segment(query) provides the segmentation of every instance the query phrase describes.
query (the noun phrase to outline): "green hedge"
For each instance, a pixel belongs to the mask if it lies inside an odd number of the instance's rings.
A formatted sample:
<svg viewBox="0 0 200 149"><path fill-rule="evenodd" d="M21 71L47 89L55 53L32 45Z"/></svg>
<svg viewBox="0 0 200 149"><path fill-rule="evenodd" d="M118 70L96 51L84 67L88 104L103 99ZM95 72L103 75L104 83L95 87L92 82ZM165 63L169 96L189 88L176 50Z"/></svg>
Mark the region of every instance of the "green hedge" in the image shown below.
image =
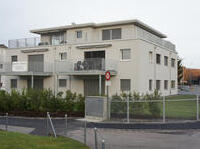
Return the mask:
<svg viewBox="0 0 200 149"><path fill-rule="evenodd" d="M77 112L84 113L84 106L85 98L80 94L72 93L72 92L68 90L65 95L66 96L63 96L64 92L60 92L56 95L53 94L52 90L40 90L42 91L29 89L30 90L24 90L21 92L15 91L17 90L12 90L11 93L1 90L0 93L0 112L19 111L23 111L44 112L48 112L46 111L53 112Z"/></svg>

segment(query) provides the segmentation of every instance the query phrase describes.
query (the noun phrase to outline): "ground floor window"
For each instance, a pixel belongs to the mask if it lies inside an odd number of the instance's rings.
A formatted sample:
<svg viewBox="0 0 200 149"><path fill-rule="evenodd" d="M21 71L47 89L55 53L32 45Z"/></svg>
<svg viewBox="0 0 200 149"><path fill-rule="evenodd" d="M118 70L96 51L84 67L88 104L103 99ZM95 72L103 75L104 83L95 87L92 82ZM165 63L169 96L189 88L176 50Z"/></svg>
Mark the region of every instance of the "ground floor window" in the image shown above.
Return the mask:
<svg viewBox="0 0 200 149"><path fill-rule="evenodd" d="M17 88L17 79L11 79L11 88Z"/></svg>
<svg viewBox="0 0 200 149"><path fill-rule="evenodd" d="M161 82L160 80L156 80L156 89L159 90L160 90Z"/></svg>
<svg viewBox="0 0 200 149"><path fill-rule="evenodd" d="M59 87L66 87L67 85L67 80L65 79L59 79Z"/></svg>
<svg viewBox="0 0 200 149"><path fill-rule="evenodd" d="M120 85L121 91L130 91L131 87L131 79L120 79Z"/></svg>
<svg viewBox="0 0 200 149"><path fill-rule="evenodd" d="M165 80L164 83L164 89L167 90L168 88L168 80Z"/></svg>
<svg viewBox="0 0 200 149"><path fill-rule="evenodd" d="M149 80L149 89L151 92L152 88L152 80Z"/></svg>
<svg viewBox="0 0 200 149"><path fill-rule="evenodd" d="M172 80L171 83L171 88L174 89L175 87L175 80Z"/></svg>

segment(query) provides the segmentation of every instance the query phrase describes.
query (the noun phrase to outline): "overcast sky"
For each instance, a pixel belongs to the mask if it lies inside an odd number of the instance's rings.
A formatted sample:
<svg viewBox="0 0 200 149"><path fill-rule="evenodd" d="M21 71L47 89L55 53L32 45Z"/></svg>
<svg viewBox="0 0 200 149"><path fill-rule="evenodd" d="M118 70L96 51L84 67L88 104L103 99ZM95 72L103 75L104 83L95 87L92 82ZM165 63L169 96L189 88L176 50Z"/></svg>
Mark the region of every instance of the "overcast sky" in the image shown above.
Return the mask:
<svg viewBox="0 0 200 149"><path fill-rule="evenodd" d="M102 22L115 21L129 19L138 19L158 30L167 35L169 40L175 44L179 55L184 60L184 64L188 67L195 68L200 68L200 2L197 0L166 0L168 1L160 0L0 0L0 43L7 44L8 39L16 39L37 36L29 33L29 30L33 29L67 25L73 22L78 23L84 23L93 22L98 23Z"/></svg>

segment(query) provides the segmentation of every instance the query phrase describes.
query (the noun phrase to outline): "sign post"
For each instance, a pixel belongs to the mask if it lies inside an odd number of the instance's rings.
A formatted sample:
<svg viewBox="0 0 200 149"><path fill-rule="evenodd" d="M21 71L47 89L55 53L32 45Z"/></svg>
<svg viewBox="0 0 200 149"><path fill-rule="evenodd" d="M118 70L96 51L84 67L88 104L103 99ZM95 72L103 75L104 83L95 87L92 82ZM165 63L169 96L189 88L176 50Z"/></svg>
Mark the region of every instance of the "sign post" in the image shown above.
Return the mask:
<svg viewBox="0 0 200 149"><path fill-rule="evenodd" d="M110 119L110 110L109 106L110 108L109 103L110 105L109 100L109 86L111 86L111 82L110 79L111 75L109 71L106 71L105 76L106 81L107 93L107 118Z"/></svg>

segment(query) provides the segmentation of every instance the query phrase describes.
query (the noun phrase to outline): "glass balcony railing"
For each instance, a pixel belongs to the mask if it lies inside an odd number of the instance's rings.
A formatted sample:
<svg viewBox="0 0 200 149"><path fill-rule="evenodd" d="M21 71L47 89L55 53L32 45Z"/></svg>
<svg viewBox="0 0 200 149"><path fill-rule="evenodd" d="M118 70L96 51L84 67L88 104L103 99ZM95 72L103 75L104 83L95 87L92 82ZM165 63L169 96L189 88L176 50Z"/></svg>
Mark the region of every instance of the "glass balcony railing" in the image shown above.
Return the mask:
<svg viewBox="0 0 200 149"><path fill-rule="evenodd" d="M62 61L46 62L35 61L31 62L24 61L12 62L2 62L1 64L3 65L1 69L0 67L0 72L7 72L12 73L23 72L27 72L54 73L68 73L79 72L83 72L83 71L87 73L87 72L104 71L109 70L115 72L117 72L118 62L117 60L113 60L100 58L89 58L91 59L79 60L81 61L71 60Z"/></svg>

